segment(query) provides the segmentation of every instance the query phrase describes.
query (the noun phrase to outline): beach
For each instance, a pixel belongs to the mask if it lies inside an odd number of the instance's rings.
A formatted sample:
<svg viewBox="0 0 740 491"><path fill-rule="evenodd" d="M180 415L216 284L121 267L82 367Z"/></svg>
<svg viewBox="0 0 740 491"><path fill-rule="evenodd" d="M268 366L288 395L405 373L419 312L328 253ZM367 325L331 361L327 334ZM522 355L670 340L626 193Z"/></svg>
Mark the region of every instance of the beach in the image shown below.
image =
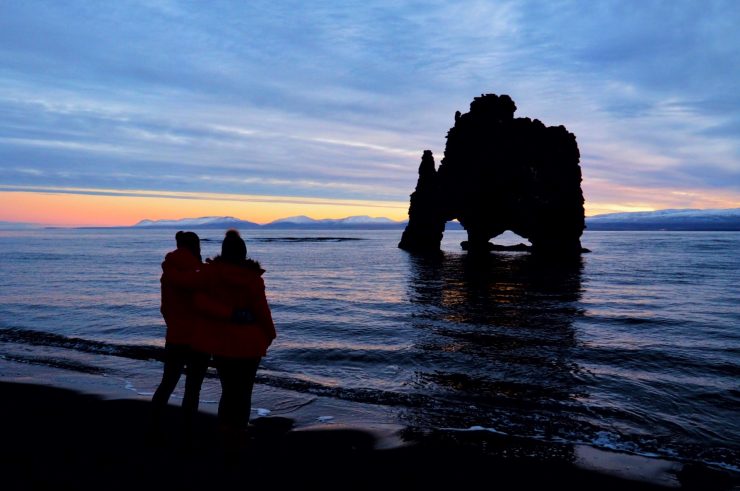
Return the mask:
<svg viewBox="0 0 740 491"><path fill-rule="evenodd" d="M96 375L85 375L46 367L39 371L31 366L4 361L0 389L4 403L0 407L3 441L0 457L3 489L205 489L221 486L336 489L620 489L643 490L674 489L730 489L738 483L728 474L683 466L676 462L576 448L571 445L555 446L496 435L466 439L465 432L453 438L439 434L415 434L412 429L378 425L363 425L362 419L343 419L352 423L299 423L308 419L299 409L293 417L280 416L253 417L250 432L235 445L222 438L212 408L201 411L194 438L186 443L180 430L179 401L171 401L161 433L151 434L149 424L150 404L147 397L116 389L116 382ZM73 390L74 385L82 385L86 390Z"/></svg>

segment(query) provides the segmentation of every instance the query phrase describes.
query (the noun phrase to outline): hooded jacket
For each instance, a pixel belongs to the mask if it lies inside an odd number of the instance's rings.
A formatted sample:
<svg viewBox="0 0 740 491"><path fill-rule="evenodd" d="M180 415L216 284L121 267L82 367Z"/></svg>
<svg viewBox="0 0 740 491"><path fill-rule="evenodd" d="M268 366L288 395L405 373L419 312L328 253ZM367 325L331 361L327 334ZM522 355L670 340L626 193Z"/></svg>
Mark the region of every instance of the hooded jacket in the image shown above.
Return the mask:
<svg viewBox="0 0 740 491"><path fill-rule="evenodd" d="M193 347L197 350L220 356L242 358L253 358L265 356L267 349L276 335L273 319L266 298L264 281L262 277L265 270L261 269L256 262L249 260L236 264L217 259L204 265L201 270L203 281L203 289L198 291L195 298L196 307L204 316L193 337ZM237 309L247 309L254 317L254 322L243 324L231 322L231 314Z"/></svg>
<svg viewBox="0 0 740 491"><path fill-rule="evenodd" d="M194 329L199 322L197 313L194 307L194 299L195 291L199 284L199 275L198 271L202 265L201 261L188 250L181 247L167 254L162 264L161 289L161 306L160 310L167 326L166 341L170 343L187 344L191 342Z"/></svg>

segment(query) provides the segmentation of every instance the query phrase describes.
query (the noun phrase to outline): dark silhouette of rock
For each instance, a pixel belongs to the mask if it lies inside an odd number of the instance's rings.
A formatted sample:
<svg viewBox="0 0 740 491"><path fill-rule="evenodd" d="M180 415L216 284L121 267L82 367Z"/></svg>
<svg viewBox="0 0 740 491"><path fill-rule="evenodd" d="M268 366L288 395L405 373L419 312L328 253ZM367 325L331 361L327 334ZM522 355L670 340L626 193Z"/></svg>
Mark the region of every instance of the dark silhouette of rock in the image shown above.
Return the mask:
<svg viewBox="0 0 740 491"><path fill-rule="evenodd" d="M514 117L516 106L508 95L485 94L472 100L469 113L456 112L454 125L448 132L445 153L439 168L435 171L432 151L424 150L417 186L411 197L408 225L399 244L400 248L417 252L439 250L445 223L456 218L469 234L462 246L468 251L488 251L494 248L489 240L508 230L530 240L533 252L561 254L582 252L580 237L585 227L579 150L574 135L561 126L548 127L536 119Z"/></svg>
<svg viewBox="0 0 740 491"><path fill-rule="evenodd" d="M431 150L424 150L419 170L419 177L415 191L410 195L409 222L403 233L399 247L418 252L431 252L439 250L444 231L446 221L442 218L442 211L439 200L442 193L438 180L437 172Z"/></svg>

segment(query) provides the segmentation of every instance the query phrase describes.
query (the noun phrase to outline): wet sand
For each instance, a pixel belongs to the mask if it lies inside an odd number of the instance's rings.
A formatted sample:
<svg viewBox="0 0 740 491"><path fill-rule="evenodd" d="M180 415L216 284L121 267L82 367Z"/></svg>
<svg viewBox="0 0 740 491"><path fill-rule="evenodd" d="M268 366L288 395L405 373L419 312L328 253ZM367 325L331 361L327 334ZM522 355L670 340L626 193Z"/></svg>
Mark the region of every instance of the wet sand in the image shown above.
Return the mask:
<svg viewBox="0 0 740 491"><path fill-rule="evenodd" d="M693 476L684 469L675 469L682 478L657 484L626 479L615 474L586 468L573 454L532 452L528 445L492 435L483 450L479 434L473 446L463 434L455 437L407 432L399 436L400 445L387 445L387 438L373 429L335 425L294 428L294 421L284 417L256 417L248 435L236 443L219 433L214 414L202 412L193 440L183 440L179 407L170 405L161 433L149 432L150 402L141 398L104 398L67 389L32 384L0 382L0 421L4 444L0 448L1 489L209 489L215 486L264 487L271 489L546 489L600 490L611 489L649 490L681 487L685 489L729 489L733 482L702 474Z"/></svg>

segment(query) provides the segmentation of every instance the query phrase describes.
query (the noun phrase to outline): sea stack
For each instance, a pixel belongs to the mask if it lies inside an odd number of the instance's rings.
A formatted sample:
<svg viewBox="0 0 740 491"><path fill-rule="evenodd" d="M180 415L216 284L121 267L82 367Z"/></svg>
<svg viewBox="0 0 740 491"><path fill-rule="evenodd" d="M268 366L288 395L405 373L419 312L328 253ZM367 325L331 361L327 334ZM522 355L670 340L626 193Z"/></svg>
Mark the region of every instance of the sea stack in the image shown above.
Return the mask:
<svg viewBox="0 0 740 491"><path fill-rule="evenodd" d="M582 251L580 238L585 227L584 200L581 185L580 155L575 136L563 126L548 127L536 119L513 117L517 107L508 95L485 94L472 100L468 114L456 113L454 126L448 131L445 151L439 169L435 169L432 152L427 150L423 155L416 188L411 197L408 225L399 244L400 248L415 252L439 250L445 223L456 218L468 232L468 240L462 243L463 248L472 251L491 250L489 240L508 230L530 240L533 252L548 254L577 254Z"/></svg>
<svg viewBox="0 0 740 491"><path fill-rule="evenodd" d="M419 252L439 251L445 225L439 200L440 193L438 178L433 155L430 150L424 150L419 168L419 176L415 191L410 195L409 222L403 233L399 247L410 251Z"/></svg>

